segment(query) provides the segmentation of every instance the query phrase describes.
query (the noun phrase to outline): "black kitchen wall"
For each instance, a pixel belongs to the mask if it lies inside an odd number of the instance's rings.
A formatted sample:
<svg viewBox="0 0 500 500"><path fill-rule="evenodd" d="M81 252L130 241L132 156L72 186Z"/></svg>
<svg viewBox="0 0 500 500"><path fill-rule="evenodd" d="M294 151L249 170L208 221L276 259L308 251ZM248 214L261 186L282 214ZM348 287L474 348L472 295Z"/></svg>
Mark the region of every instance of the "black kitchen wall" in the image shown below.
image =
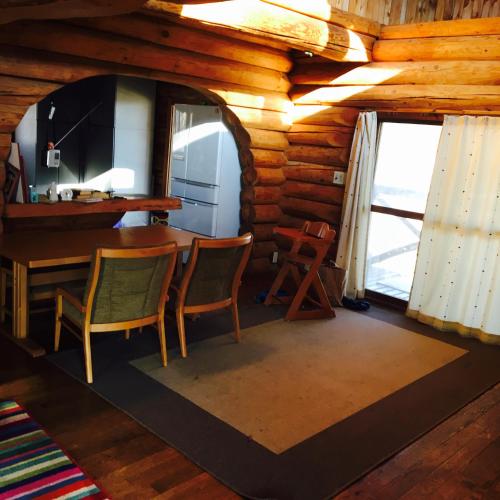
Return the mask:
<svg viewBox="0 0 500 500"><path fill-rule="evenodd" d="M66 86L48 96L38 104L37 115L37 158L35 180L39 193L54 181L59 184L85 182L111 169L113 164L113 136L116 84L116 76L104 76L80 81ZM100 103L99 107L56 147L62 152L60 168L47 168L46 163L47 142L57 143L83 116ZM49 120L51 105L56 107L53 119Z"/></svg>

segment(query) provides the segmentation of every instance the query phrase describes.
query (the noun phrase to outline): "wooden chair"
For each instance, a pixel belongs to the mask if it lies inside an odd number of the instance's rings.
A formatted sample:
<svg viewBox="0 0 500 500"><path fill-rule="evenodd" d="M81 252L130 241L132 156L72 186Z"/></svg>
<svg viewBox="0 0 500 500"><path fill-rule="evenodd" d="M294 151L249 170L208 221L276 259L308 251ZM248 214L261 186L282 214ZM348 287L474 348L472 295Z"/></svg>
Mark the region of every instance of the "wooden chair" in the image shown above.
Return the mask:
<svg viewBox="0 0 500 500"><path fill-rule="evenodd" d="M238 342L240 338L240 330L237 303L238 293L241 282L241 277L249 258L253 237L250 233L239 237L223 239L206 239L194 238L192 245L188 262L179 287L176 305L176 316L182 357L186 357L187 353L184 318L184 314L196 314L224 308L231 308L235 332L235 338Z"/></svg>
<svg viewBox="0 0 500 500"><path fill-rule="evenodd" d="M153 324L157 325L159 335L162 364L166 367L167 359L164 320L165 305L168 299L167 294L176 263L177 247L175 241L164 245L144 248L98 248L92 261L90 274L84 289L57 288L56 296L55 351L58 351L62 324L83 341L86 375L89 385L93 380L90 334L94 332L107 332L125 330L127 339L131 329ZM81 337L75 329L74 325L83 333Z"/></svg>
<svg viewBox="0 0 500 500"><path fill-rule="evenodd" d="M329 317L335 317L335 312L329 300L319 275L318 271L336 234L335 230L331 229L327 223L306 221L301 229L286 228L278 227L274 228L274 233L286 237L292 241L292 249L284 256L284 262L265 300L265 305L269 305L275 302L287 302L286 298L275 296L290 272L297 287L297 291L285 316L285 320L308 319L313 319ZM301 247L306 244L314 250L316 254L312 257L300 253ZM300 310L301 305L306 300L318 307L316 309L308 310ZM312 297L307 293L312 285L319 300Z"/></svg>

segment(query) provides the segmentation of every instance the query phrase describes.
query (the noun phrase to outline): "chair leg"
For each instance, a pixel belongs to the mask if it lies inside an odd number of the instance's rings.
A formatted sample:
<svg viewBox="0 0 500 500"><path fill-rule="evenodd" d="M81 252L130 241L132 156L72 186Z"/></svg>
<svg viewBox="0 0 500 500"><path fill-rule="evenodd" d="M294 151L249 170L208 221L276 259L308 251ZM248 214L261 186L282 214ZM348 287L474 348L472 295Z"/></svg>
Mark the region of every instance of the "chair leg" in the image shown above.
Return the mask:
<svg viewBox="0 0 500 500"><path fill-rule="evenodd" d="M181 350L181 356L186 359L187 355L187 352L185 332L184 315L182 308L178 307L176 310L177 330L178 328L179 339Z"/></svg>
<svg viewBox="0 0 500 500"><path fill-rule="evenodd" d="M91 385L93 382L93 378L92 363L91 352L90 333L90 329L85 325L83 333L84 353L85 365L87 381Z"/></svg>
<svg viewBox="0 0 500 500"><path fill-rule="evenodd" d="M130 339L130 329L126 329L125 332L125 339L128 340Z"/></svg>
<svg viewBox="0 0 500 500"><path fill-rule="evenodd" d="M58 352L59 349L61 330L62 303L62 296L57 294L56 298L56 302L55 325L54 347L54 351Z"/></svg>
<svg viewBox="0 0 500 500"><path fill-rule="evenodd" d="M236 342L240 342L240 331L239 316L238 311L237 302L233 300L231 304L231 309L234 327L234 335Z"/></svg>
<svg viewBox="0 0 500 500"><path fill-rule="evenodd" d="M166 344L165 329L164 320L163 318L158 321L158 332L160 344L161 354L162 364L165 368L167 365L167 353Z"/></svg>
<svg viewBox="0 0 500 500"><path fill-rule="evenodd" d="M264 305L269 305L273 303L274 298L285 279L290 269L290 264L287 262L285 262L278 273L268 293L264 302Z"/></svg>

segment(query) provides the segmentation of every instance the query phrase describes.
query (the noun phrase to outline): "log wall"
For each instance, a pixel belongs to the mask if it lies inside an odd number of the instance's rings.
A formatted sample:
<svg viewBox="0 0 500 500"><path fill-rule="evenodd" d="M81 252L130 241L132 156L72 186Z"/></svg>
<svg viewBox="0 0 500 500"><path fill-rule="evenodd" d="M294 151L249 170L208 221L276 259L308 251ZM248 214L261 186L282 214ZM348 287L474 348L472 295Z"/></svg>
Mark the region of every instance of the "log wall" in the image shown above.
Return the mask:
<svg viewBox="0 0 500 500"><path fill-rule="evenodd" d="M500 115L500 23L498 19L469 20L382 27L380 38L374 45L373 62L361 65L299 59L289 78L294 85L289 94L295 104L295 121L288 134L290 145L287 165L284 170L287 180L283 188L281 207L285 215L284 222L290 225L299 224L304 217L314 217L335 224L341 214L334 209L342 204L343 190L332 185L332 174L337 169L345 169L350 148L355 118L360 110L374 110L392 119L410 119L418 121L440 118L444 114L475 114Z"/></svg>
<svg viewBox="0 0 500 500"><path fill-rule="evenodd" d="M28 107L65 84L96 75L113 74L142 77L191 87L220 105L225 119L237 139L242 170L242 230L253 229L257 242L255 256L268 262L273 242L268 226L278 223L281 213L277 191L285 179L283 172L288 144L285 132L290 128L288 113L292 107L287 93L291 87L287 75L293 64L287 52L239 40L230 39L161 20L135 14L99 19L75 20L71 22L23 21L5 25L0 33L0 182L3 186L5 174L4 161L8 154L12 134ZM2 196L0 203L3 212L4 201Z"/></svg>
<svg viewBox="0 0 500 500"><path fill-rule="evenodd" d="M296 104L312 106L353 106L358 108L390 111L394 112L500 114L500 23L490 19L476 19L465 21L445 21L423 25L387 26L382 28L380 38L374 45L373 54L374 62L360 66L350 66L346 72L338 63L304 64L297 66L291 77L294 86L290 94Z"/></svg>

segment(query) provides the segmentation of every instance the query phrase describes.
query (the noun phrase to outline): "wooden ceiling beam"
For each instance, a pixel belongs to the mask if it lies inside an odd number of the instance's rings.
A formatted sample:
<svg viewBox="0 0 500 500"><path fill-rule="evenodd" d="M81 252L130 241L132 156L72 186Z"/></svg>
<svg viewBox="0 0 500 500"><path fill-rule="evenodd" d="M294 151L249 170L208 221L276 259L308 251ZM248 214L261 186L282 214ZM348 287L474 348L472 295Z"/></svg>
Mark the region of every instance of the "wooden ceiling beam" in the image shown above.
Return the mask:
<svg viewBox="0 0 500 500"><path fill-rule="evenodd" d="M138 10L145 2L145 0L94 0L90 1L82 0L0 0L0 24L4 24L23 19L62 19L80 17L96 17L129 13Z"/></svg>
<svg viewBox="0 0 500 500"><path fill-rule="evenodd" d="M496 110L500 108L500 91L497 85L437 85L419 84L417 85L354 85L330 87L295 86L290 94L292 101L300 105L334 105L368 107L378 107L417 108L421 107L429 109L439 108L462 109L485 109Z"/></svg>
<svg viewBox="0 0 500 500"><path fill-rule="evenodd" d="M380 62L372 63L352 68L348 65L340 63L332 63L301 66L295 67L294 73L289 77L293 85L326 85L331 86L354 85L384 85L407 84L429 84L496 85L500 84L500 61L473 61L469 60L453 61L445 60L441 61Z"/></svg>
<svg viewBox="0 0 500 500"><path fill-rule="evenodd" d="M341 10L333 6L334 0L263 0L264 2L280 6L287 9L324 21L361 33L376 37L380 36L381 24L376 21Z"/></svg>
<svg viewBox="0 0 500 500"><path fill-rule="evenodd" d="M286 47L317 54L329 59L339 61L354 61L367 62L371 60L371 52L375 38L339 25L261 0L236 0L218 1L208 4L182 5L160 0L150 0L145 4L144 12L157 16L174 16L178 19L208 29L212 28L223 29L226 34L231 32L260 39L260 43L266 44L266 40L277 42Z"/></svg>

